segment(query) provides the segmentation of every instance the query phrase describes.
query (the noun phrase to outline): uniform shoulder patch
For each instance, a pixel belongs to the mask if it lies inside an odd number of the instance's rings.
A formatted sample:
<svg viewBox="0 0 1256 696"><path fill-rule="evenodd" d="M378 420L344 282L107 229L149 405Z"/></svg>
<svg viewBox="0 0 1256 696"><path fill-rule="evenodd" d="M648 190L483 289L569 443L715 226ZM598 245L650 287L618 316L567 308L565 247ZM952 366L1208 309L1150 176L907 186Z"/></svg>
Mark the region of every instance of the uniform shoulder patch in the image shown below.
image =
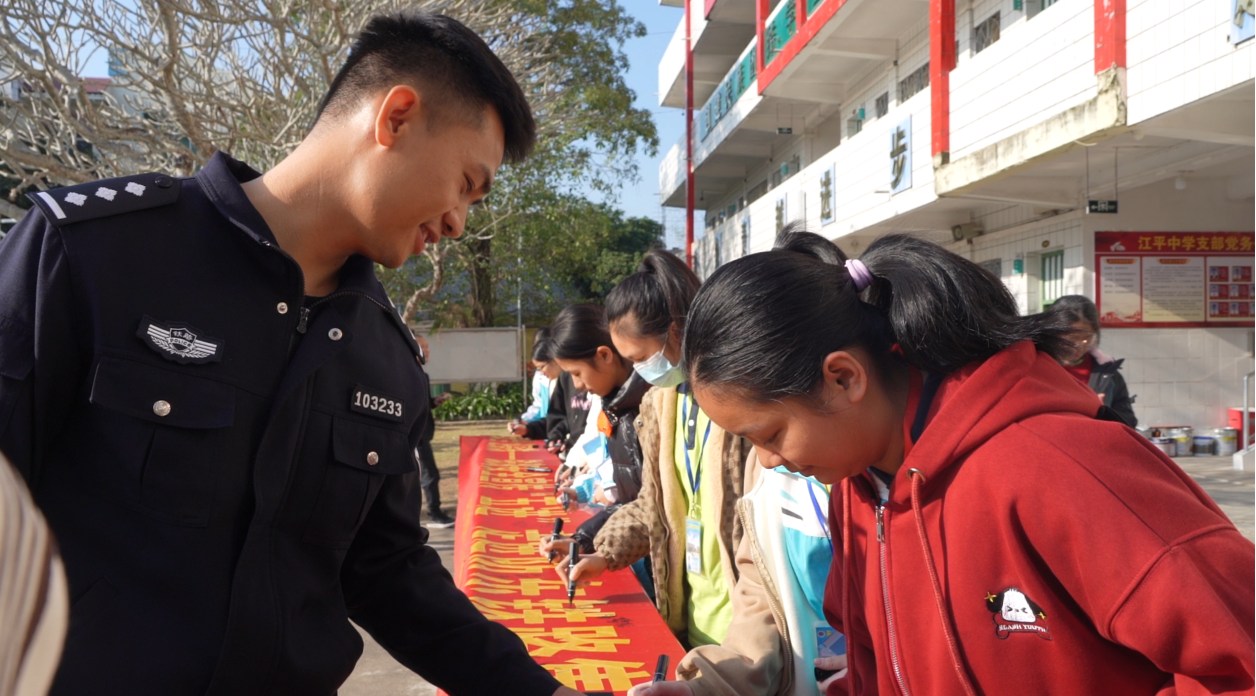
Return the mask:
<svg viewBox="0 0 1256 696"><path fill-rule="evenodd" d="M131 176L103 180L28 194L28 198L41 209L50 223L57 226L172 204L178 200L181 187L176 179L162 174L148 173Z"/></svg>

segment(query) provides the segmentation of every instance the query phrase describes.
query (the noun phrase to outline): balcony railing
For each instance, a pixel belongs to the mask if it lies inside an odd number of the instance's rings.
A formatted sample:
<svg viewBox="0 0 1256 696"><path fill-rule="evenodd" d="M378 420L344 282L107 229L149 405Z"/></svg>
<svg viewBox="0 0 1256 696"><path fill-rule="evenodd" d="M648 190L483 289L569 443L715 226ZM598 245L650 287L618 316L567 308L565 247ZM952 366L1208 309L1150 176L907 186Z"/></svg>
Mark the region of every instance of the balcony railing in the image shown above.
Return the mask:
<svg viewBox="0 0 1256 696"><path fill-rule="evenodd" d="M764 49L764 67L768 66L780 54L784 47L797 32L797 3L793 0L781 0L765 23L763 37Z"/></svg>
<svg viewBox="0 0 1256 696"><path fill-rule="evenodd" d="M825 0L807 0L807 16L809 17L814 13L817 8L825 2Z"/></svg>
<svg viewBox="0 0 1256 696"><path fill-rule="evenodd" d="M714 128L755 81L756 75L756 43L752 41L741 57L720 84L701 110L698 120L699 140L705 140Z"/></svg>

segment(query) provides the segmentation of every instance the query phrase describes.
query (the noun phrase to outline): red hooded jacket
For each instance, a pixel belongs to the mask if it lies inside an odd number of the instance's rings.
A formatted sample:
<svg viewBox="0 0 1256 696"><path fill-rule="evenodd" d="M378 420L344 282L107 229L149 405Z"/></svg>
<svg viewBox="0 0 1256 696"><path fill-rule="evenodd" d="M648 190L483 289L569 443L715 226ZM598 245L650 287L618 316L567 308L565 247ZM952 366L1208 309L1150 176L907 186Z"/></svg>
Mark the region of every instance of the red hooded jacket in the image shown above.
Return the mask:
<svg viewBox="0 0 1256 696"><path fill-rule="evenodd" d="M829 687L828 694L966 695L1045 694L1075 696L1253 693L1254 547L1183 471L1127 426L1096 420L1096 397L1027 341L945 378L928 408L928 420L891 485L889 502L878 511L880 498L867 474L845 480L831 500L833 539L842 541L828 580L824 608L834 627L848 635L850 675Z"/></svg>

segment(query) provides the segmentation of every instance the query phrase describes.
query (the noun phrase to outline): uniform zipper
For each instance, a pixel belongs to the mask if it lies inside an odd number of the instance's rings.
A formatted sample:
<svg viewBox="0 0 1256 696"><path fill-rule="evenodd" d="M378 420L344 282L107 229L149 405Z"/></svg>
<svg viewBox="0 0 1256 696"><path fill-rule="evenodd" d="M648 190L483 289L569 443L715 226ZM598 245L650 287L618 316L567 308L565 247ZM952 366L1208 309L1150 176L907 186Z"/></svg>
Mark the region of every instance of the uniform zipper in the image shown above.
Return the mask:
<svg viewBox="0 0 1256 696"><path fill-rule="evenodd" d="M324 303L336 298L348 296L357 296L365 298L385 311L393 312L395 309L387 307L372 296L366 293L355 291L346 290L344 291L336 291L325 296L319 298L312 302L307 306L303 306L301 310L300 319L296 329L300 333L306 333L308 320L312 313L313 309Z"/></svg>
<svg viewBox="0 0 1256 696"><path fill-rule="evenodd" d="M886 555L887 547L885 536L884 516L885 504L879 504L875 507L877 522L877 538L879 546L879 560L884 610L887 623L891 662L892 668L898 685L903 696L910 696L903 677L898 651L896 631L890 604Z"/></svg>

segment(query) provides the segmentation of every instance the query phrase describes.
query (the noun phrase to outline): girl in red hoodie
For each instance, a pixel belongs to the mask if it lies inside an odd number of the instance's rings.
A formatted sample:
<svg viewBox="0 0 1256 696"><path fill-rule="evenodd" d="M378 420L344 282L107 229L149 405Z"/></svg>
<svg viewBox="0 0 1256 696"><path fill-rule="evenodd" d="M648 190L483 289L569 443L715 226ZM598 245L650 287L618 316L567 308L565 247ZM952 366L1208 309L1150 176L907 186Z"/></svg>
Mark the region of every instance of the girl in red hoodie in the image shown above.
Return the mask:
<svg viewBox="0 0 1256 696"><path fill-rule="evenodd" d="M839 548L829 577L824 609L833 626L847 635L849 669L828 694L975 694L1142 695L1253 693L1254 549L1207 495L1171 461L1124 424L1102 421L1093 395L1057 364L1070 328L1043 317L1021 317L1004 285L974 264L929 242L899 235L883 236L854 261L823 238L786 229L772 250L723 265L700 289L688 318L682 354L697 398L713 422L752 441L765 468L781 466L835 485L828 519Z"/></svg>

